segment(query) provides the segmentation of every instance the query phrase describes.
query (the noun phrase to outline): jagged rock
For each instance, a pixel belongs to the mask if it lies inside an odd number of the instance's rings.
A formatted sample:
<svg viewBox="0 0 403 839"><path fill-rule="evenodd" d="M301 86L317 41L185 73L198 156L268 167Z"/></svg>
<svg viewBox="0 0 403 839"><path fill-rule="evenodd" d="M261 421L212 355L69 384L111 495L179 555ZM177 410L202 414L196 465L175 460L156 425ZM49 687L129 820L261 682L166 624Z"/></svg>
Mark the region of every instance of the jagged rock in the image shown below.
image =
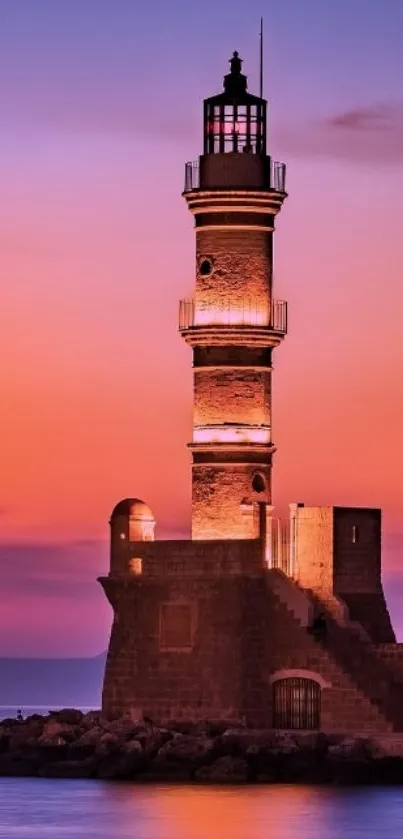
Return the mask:
<svg viewBox="0 0 403 839"><path fill-rule="evenodd" d="M186 762L192 765L206 762L214 756L215 739L185 735L175 736L164 744L158 751L158 757L167 761L182 762Z"/></svg>
<svg viewBox="0 0 403 839"><path fill-rule="evenodd" d="M298 746L293 735L287 732L267 730L228 729L218 739L221 753L236 756L244 756L248 754L257 754L261 752L269 752L275 754L290 754L298 750Z"/></svg>
<svg viewBox="0 0 403 839"><path fill-rule="evenodd" d="M249 771L247 762L245 759L229 755L220 758L211 765L203 766L197 769L194 776L196 780L207 781L217 783L238 783L245 782L248 778Z"/></svg>
<svg viewBox="0 0 403 839"><path fill-rule="evenodd" d="M144 769L146 762L145 756L141 745L136 741L129 741L124 743L121 752L103 759L99 763L96 770L96 774L98 778L107 779L119 779L121 780L133 778L140 770Z"/></svg>
<svg viewBox="0 0 403 839"><path fill-rule="evenodd" d="M142 745L145 754L150 760L154 759L163 745L175 736L172 731L163 728L161 729L155 728L153 729L143 729L136 733L135 738Z"/></svg>
<svg viewBox="0 0 403 839"><path fill-rule="evenodd" d="M173 761L157 755L152 761L147 764L146 772L139 777L143 780L166 781L185 782L191 780L194 774L193 769L187 762Z"/></svg>
<svg viewBox="0 0 403 839"><path fill-rule="evenodd" d="M39 736L33 736L30 731L28 727L21 727L21 729L12 734L9 738L8 752L15 753L19 752L28 746L30 746L37 743L39 739Z"/></svg>
<svg viewBox="0 0 403 839"><path fill-rule="evenodd" d="M45 733L36 740L36 745L42 748L48 748L67 747L67 741L59 735L50 736Z"/></svg>
<svg viewBox="0 0 403 839"><path fill-rule="evenodd" d="M137 754L138 755L143 755L144 753L143 749L139 741L135 740L131 740L124 743L122 747L123 753L133 755Z"/></svg>
<svg viewBox="0 0 403 839"><path fill-rule="evenodd" d="M329 745L328 750L328 754L330 758L346 759L351 760L359 760L371 758L371 740L364 738L346 738L337 744Z"/></svg>
<svg viewBox="0 0 403 839"><path fill-rule="evenodd" d="M248 731L242 728L230 728L217 738L217 744L220 750L223 755L240 756L246 754L247 749L256 741L256 732L252 731Z"/></svg>
<svg viewBox="0 0 403 839"><path fill-rule="evenodd" d="M77 739L77 736L81 729L76 725L60 722L51 718L50 720L45 722L42 734L39 740L47 738L52 739L60 738L67 742L72 742Z"/></svg>
<svg viewBox="0 0 403 839"><path fill-rule="evenodd" d="M137 733L144 729L144 724L135 722L129 717L125 716L113 721L109 722L102 720L101 724L105 731L118 737L121 741L130 739Z"/></svg>
<svg viewBox="0 0 403 839"><path fill-rule="evenodd" d="M101 711L90 711L84 714L80 724L83 730L89 730L95 727L99 728L101 727L102 717Z"/></svg>
<svg viewBox="0 0 403 839"><path fill-rule="evenodd" d="M293 739L297 747L303 751L313 752L312 751L323 754L327 752L329 743L328 738L324 732L309 732L303 733L295 732Z"/></svg>
<svg viewBox="0 0 403 839"><path fill-rule="evenodd" d="M11 735L5 731L1 730L0 731L0 755L1 755L7 752L9 748L9 744L11 737Z"/></svg>
<svg viewBox="0 0 403 839"><path fill-rule="evenodd" d="M97 726L86 730L79 736L75 742L75 745L80 746L96 746L99 741L100 743L101 737L105 734L104 730Z"/></svg>
<svg viewBox="0 0 403 839"><path fill-rule="evenodd" d="M79 710L70 708L67 708L51 712L51 722L55 721L64 724L72 726L79 725L82 723L84 716L83 712Z"/></svg>
<svg viewBox="0 0 403 839"><path fill-rule="evenodd" d="M115 753L119 751L120 740L117 735L109 732L105 732L107 733L103 733L95 747L95 755L100 756L104 756L109 755Z"/></svg>
<svg viewBox="0 0 403 839"><path fill-rule="evenodd" d="M23 721L13 719L0 722L0 776L89 777L174 781L238 782L245 781L327 783L403 783L403 736L367 737L356 738L335 734L247 729L243 726L228 726L225 721L202 721L180 725L181 731L176 730L171 722L167 729L126 716L108 721L99 711L83 715L72 708L43 717L34 715Z"/></svg>

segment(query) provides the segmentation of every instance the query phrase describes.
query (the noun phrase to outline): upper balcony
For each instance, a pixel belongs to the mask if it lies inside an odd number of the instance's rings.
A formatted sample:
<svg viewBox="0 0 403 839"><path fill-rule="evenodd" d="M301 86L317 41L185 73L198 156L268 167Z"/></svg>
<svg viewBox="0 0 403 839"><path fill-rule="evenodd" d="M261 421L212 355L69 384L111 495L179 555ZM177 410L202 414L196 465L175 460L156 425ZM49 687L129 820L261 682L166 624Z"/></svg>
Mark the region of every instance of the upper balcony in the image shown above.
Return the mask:
<svg viewBox="0 0 403 839"><path fill-rule="evenodd" d="M272 160L268 157L242 155L236 156L235 165L232 159L234 155L224 155L220 156L206 156L202 161L204 174L202 186L200 174L200 160L185 163L185 175L184 194L204 189L215 190L235 189L239 183L239 188L257 189L284 194L286 185L286 164Z"/></svg>
<svg viewBox="0 0 403 839"><path fill-rule="evenodd" d="M264 344L278 344L287 332L287 302L282 300L272 300L270 305L263 307L252 299L215 301L214 304L207 301L197 301L191 298L180 301L179 314L179 331L189 338L189 342L193 343L193 336L198 343L197 334L201 339L205 335L207 339L201 342L208 343L208 335L215 331L218 341L220 334L227 334L229 330L242 341L242 337L250 333L254 335L256 340L261 339Z"/></svg>

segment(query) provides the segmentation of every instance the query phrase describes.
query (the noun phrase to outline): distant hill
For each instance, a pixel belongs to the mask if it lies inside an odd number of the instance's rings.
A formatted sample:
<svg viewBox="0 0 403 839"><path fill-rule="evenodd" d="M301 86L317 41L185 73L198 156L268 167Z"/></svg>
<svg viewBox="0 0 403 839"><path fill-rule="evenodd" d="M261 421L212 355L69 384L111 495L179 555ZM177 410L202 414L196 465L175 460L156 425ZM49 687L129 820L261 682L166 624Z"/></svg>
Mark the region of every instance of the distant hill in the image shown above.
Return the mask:
<svg viewBox="0 0 403 839"><path fill-rule="evenodd" d="M106 657L106 653L92 658L54 659L0 658L0 706L43 706L49 708L53 706L88 706L96 708L100 706L102 683Z"/></svg>

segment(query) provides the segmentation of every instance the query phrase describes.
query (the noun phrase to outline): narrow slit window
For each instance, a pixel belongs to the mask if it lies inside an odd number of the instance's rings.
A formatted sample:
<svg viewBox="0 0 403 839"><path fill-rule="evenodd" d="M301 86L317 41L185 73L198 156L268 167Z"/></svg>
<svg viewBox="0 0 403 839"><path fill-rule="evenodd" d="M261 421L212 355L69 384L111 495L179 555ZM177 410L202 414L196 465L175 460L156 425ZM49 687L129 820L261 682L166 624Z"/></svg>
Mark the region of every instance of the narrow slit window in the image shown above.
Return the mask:
<svg viewBox="0 0 403 839"><path fill-rule="evenodd" d="M357 526L353 524L352 529L352 543L355 544L358 542L359 534L359 530Z"/></svg>

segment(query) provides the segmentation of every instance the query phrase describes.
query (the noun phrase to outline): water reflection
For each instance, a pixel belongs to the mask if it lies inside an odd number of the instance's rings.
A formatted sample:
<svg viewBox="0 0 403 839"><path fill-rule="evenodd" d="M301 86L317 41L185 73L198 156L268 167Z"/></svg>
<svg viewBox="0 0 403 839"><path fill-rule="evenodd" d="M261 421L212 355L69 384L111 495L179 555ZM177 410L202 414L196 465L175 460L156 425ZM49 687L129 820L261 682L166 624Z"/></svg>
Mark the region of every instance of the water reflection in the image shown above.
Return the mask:
<svg viewBox="0 0 403 839"><path fill-rule="evenodd" d="M65 781L38 779L0 779L0 839L365 839L379 839L386 832L389 839L401 839L403 835L403 790L396 788L335 789L329 788L282 786L224 787L141 786L84 781Z"/></svg>

